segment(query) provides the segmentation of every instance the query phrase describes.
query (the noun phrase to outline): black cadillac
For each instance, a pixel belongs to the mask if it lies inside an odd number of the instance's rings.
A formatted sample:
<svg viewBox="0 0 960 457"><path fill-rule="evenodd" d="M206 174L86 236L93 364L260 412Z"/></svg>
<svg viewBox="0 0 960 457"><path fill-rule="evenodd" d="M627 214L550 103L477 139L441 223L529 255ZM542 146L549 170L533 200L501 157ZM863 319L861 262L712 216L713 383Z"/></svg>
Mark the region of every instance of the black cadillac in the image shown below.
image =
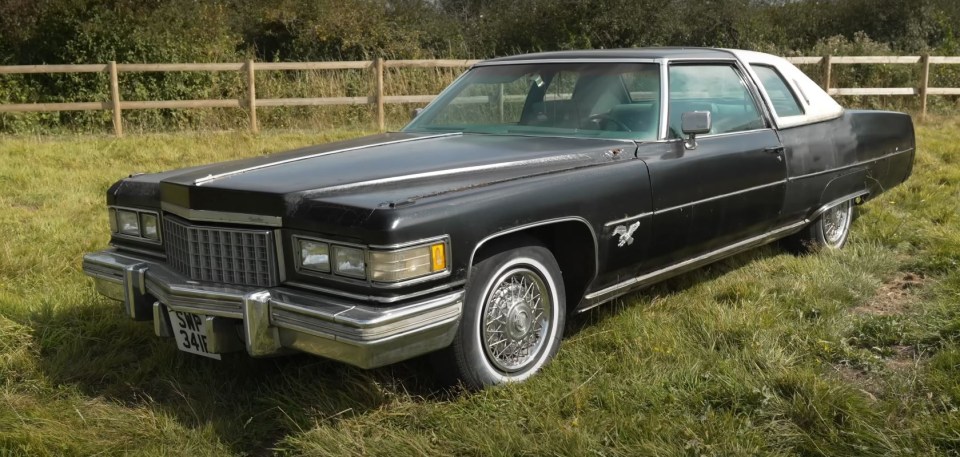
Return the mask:
<svg viewBox="0 0 960 457"><path fill-rule="evenodd" d="M471 388L524 379L537 372L558 350L566 317L677 274L780 238L809 249L841 249L849 234L853 207L904 181L911 174L915 144L911 117L902 113L846 110L790 63L771 55L737 50L666 48L542 53L489 60L474 65L399 132L310 147L274 155L121 179L107 191L112 247L84 256L83 268L103 295L121 301L131 319L151 321L157 336L172 337L181 350L213 358L234 350L261 357L299 350L369 369L442 349L459 376Z"/></svg>

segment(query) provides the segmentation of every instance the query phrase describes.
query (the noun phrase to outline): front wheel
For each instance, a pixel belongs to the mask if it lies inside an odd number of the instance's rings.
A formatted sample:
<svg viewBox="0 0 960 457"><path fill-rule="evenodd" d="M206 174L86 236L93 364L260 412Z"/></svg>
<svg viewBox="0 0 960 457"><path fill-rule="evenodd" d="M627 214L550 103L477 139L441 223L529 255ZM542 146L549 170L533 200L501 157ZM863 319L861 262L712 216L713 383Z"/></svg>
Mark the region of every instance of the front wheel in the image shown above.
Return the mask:
<svg viewBox="0 0 960 457"><path fill-rule="evenodd" d="M525 380L543 367L557 353L565 321L565 297L559 266L550 251L541 246L525 246L495 255L475 265L467 286L462 319L455 339L449 350L453 353L458 376L468 388L479 389L486 386Z"/></svg>
<svg viewBox="0 0 960 457"><path fill-rule="evenodd" d="M845 244L848 237L853 216L853 203L850 199L832 207L823 212L818 218L800 232L792 236L787 240L790 247L798 251L815 251L823 248L832 249L841 249Z"/></svg>

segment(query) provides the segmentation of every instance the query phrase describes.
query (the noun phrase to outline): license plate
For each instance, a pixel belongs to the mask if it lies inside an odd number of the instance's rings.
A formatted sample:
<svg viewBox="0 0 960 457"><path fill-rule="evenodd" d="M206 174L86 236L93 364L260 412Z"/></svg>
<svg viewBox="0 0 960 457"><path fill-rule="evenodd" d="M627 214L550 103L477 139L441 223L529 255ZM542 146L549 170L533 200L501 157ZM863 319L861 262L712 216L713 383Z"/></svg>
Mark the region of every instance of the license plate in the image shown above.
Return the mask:
<svg viewBox="0 0 960 457"><path fill-rule="evenodd" d="M173 331L177 344L178 348L182 351L220 360L222 355L216 353L210 352L208 344L210 340L208 336L212 330L206 316L192 313L178 311L172 310L168 310Z"/></svg>

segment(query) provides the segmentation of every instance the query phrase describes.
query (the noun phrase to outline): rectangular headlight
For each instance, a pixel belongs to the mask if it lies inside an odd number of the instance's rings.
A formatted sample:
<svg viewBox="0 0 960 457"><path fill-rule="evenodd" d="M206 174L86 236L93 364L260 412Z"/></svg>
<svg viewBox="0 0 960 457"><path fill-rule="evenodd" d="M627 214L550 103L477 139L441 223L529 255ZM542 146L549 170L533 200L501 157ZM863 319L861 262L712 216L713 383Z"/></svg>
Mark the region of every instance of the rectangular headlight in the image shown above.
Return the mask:
<svg viewBox="0 0 960 457"><path fill-rule="evenodd" d="M158 215L151 213L140 213L140 224L142 237L150 240L159 241Z"/></svg>
<svg viewBox="0 0 960 457"><path fill-rule="evenodd" d="M371 280L379 282L398 282L415 278L446 270L446 252L445 243L439 242L432 244L392 251L371 251L369 268Z"/></svg>
<svg viewBox="0 0 960 457"><path fill-rule="evenodd" d="M327 243L304 239L297 239L300 256L300 266L306 269L323 272L330 272L329 246Z"/></svg>
<svg viewBox="0 0 960 457"><path fill-rule="evenodd" d="M343 246L333 245L331 249L333 256L333 265L334 273L346 276L364 279L366 276L366 269L364 255L364 251L361 249L347 247Z"/></svg>
<svg viewBox="0 0 960 457"><path fill-rule="evenodd" d="M125 210L117 210L118 233L129 236L140 237L139 218L137 212Z"/></svg>
<svg viewBox="0 0 960 457"><path fill-rule="evenodd" d="M117 210L113 208L109 208L108 211L109 226L112 233L117 233L118 231Z"/></svg>
<svg viewBox="0 0 960 457"><path fill-rule="evenodd" d="M158 212L152 210L116 207L108 207L108 215L111 233L132 238L136 238L155 243L159 243L161 239L160 217Z"/></svg>

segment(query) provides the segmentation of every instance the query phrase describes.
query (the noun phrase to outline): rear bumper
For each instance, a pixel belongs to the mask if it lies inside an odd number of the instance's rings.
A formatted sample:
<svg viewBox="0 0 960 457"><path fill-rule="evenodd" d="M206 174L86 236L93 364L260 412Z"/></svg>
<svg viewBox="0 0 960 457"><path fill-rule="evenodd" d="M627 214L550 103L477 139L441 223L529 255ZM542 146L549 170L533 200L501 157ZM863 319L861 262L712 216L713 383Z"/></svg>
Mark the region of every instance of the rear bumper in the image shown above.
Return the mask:
<svg viewBox="0 0 960 457"><path fill-rule="evenodd" d="M202 314L215 321L213 335L209 335L211 351L219 353L245 349L252 356L268 356L296 350L344 362L364 368L382 366L443 348L452 343L462 310L463 290L445 293L415 302L388 307L376 306L285 287L263 288L200 283L191 280L154 259L109 249L84 255L83 272L93 278L98 292L110 298L123 302L126 313L135 320L152 320L157 336L170 336L170 326L165 309Z"/></svg>

